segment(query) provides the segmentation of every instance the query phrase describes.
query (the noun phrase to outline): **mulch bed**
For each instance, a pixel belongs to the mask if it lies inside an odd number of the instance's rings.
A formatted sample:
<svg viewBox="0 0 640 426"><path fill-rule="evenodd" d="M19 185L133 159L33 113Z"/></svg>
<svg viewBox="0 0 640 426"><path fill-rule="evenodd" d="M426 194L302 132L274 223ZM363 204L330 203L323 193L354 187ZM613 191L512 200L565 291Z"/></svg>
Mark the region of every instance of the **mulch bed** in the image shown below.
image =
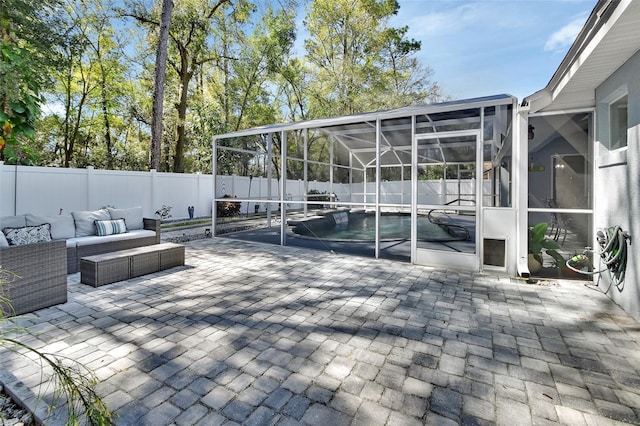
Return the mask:
<svg viewBox="0 0 640 426"><path fill-rule="evenodd" d="M2 387L0 387L0 424L3 426L30 426L36 424L30 412L20 407L16 404L13 401L4 391Z"/></svg>

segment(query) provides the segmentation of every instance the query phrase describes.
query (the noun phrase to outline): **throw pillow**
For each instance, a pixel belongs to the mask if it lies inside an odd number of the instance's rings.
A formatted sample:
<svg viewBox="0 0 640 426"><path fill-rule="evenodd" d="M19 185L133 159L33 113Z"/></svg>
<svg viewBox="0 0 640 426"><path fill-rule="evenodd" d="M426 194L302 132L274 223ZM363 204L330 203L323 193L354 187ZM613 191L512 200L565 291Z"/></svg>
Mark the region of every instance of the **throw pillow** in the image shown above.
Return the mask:
<svg viewBox="0 0 640 426"><path fill-rule="evenodd" d="M129 230L143 229L143 216L142 207L136 207L124 209L117 209L109 207L107 209L109 212L111 219L124 219L126 223Z"/></svg>
<svg viewBox="0 0 640 426"><path fill-rule="evenodd" d="M74 219L75 225L75 236L79 237L97 235L96 233L95 220L110 220L111 218L108 211L104 209L94 211L75 211L71 213Z"/></svg>
<svg viewBox="0 0 640 426"><path fill-rule="evenodd" d="M96 220L95 225L98 236L103 236L115 234L126 233L127 229L124 219L118 219L116 220Z"/></svg>
<svg viewBox="0 0 640 426"><path fill-rule="evenodd" d="M14 228L22 227L27 226L25 215L19 215L15 216L4 216L0 218L0 222L1 228L9 227Z"/></svg>
<svg viewBox="0 0 640 426"><path fill-rule="evenodd" d="M11 245L20 245L53 241L52 240L50 230L50 224L46 223L38 226L29 226L17 228L4 228L3 232L10 246Z"/></svg>
<svg viewBox="0 0 640 426"><path fill-rule="evenodd" d="M0 233L0 247L8 247L9 245L9 244L3 232L1 230Z"/></svg>
<svg viewBox="0 0 640 426"><path fill-rule="evenodd" d="M75 237L75 225L73 217L70 215L61 215L48 217L46 216L39 216L31 214L26 214L26 226L34 226L45 223L49 223L51 226L51 237L55 240L63 240L73 238Z"/></svg>

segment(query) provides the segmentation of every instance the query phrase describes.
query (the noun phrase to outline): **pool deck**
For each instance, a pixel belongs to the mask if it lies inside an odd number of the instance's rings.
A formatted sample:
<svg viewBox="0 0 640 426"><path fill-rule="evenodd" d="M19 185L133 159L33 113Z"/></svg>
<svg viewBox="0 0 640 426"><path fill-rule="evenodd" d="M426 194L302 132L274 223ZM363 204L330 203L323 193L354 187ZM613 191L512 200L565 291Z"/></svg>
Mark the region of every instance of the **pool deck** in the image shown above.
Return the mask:
<svg viewBox="0 0 640 426"><path fill-rule="evenodd" d="M100 378L97 388L122 425L215 425L220 424L277 425L452 425L456 424L501 425L557 424L584 425L640 424L640 324L597 290L575 281L544 281L534 285L504 276L459 272L325 252L216 238L186 242L186 266L96 288L81 284L79 274L68 275L69 301L18 320L35 333L25 340L40 350L57 353L82 362ZM27 385L22 394L48 394L50 387L37 388L42 377L35 366L16 354L0 351L0 379L19 389L12 377ZM63 418L54 416L46 425L60 425Z"/></svg>

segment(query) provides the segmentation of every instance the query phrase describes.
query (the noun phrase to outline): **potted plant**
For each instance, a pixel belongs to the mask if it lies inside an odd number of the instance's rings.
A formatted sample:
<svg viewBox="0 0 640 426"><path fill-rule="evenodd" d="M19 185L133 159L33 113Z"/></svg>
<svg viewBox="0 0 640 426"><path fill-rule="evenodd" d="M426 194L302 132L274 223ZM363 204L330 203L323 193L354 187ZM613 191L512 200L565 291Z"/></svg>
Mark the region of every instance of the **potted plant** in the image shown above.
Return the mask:
<svg viewBox="0 0 640 426"><path fill-rule="evenodd" d="M560 266L564 264L564 259L561 254L557 251L560 247L556 242L547 238L546 236L548 228L548 223L542 222L528 228L528 266L530 273L536 273L542 268L543 262L543 252L552 257L556 266Z"/></svg>

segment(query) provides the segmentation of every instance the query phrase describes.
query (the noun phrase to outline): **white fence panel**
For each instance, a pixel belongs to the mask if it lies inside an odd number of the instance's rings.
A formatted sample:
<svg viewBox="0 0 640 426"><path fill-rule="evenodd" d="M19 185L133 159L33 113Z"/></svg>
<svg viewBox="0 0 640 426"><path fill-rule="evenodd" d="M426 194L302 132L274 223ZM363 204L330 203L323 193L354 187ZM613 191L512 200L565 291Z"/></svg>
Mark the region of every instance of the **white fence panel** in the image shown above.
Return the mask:
<svg viewBox="0 0 640 426"><path fill-rule="evenodd" d="M107 206L111 206L117 208L126 208L136 206L142 206L144 217L153 217L154 209L153 210L151 187L152 189L152 176L146 172L96 170L86 169L86 181L88 190L86 205L81 209L93 210ZM74 207L71 211L80 209Z"/></svg>
<svg viewBox="0 0 640 426"><path fill-rule="evenodd" d="M198 184L197 175L193 174L161 173L155 173L153 184L153 201L157 209L164 205L173 207L171 211L172 218L185 218L189 216L188 211L188 206L194 206L194 217L210 215L210 209L197 204L200 197L198 193Z"/></svg>
<svg viewBox="0 0 640 426"><path fill-rule="evenodd" d="M188 218L188 206L194 206L195 217L210 217L214 195L212 175L164 173L154 171L143 172L96 170L90 167L86 169L74 169L2 165L0 161L0 216L28 213L47 215L68 214L72 211L97 209L108 205L120 208L142 206L145 217L152 217L163 205L172 207L171 214L174 219ZM272 201L280 200L280 184L275 178L270 181L264 177L218 176L215 192L216 198L228 194L242 200L241 213L253 213L257 205L260 212L266 211L270 185ZM362 182L351 185L325 182L309 181L307 190L336 195L338 205L364 201L363 190L365 186ZM411 181L398 182L381 182L382 193L381 202L387 204L410 204ZM446 183L439 181L419 181L420 203L437 204L450 200L442 195ZM306 186L302 180L287 180L285 197L287 209L302 209ZM367 201L372 206L375 201L375 183L370 182L366 184ZM474 188L472 182L462 182L461 193L472 193ZM452 193L457 193L457 182L448 181L445 187ZM483 182L486 194L490 188L490 181Z"/></svg>
<svg viewBox="0 0 640 426"><path fill-rule="evenodd" d="M86 176L86 171L77 169L59 169L43 167L11 166L2 165L0 175L1 195L0 200L0 214L3 216L30 212L45 215L57 215L61 212L68 213L73 210L87 210L88 198L88 188Z"/></svg>

